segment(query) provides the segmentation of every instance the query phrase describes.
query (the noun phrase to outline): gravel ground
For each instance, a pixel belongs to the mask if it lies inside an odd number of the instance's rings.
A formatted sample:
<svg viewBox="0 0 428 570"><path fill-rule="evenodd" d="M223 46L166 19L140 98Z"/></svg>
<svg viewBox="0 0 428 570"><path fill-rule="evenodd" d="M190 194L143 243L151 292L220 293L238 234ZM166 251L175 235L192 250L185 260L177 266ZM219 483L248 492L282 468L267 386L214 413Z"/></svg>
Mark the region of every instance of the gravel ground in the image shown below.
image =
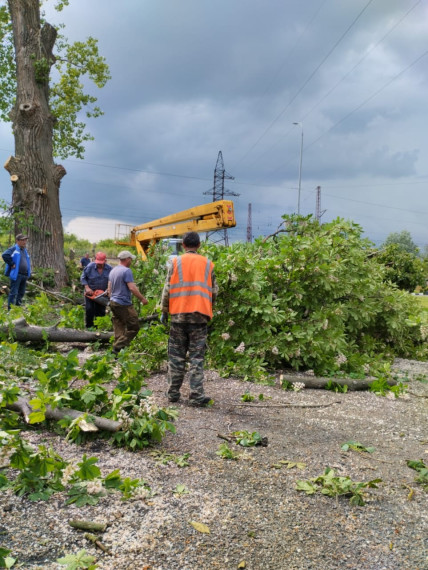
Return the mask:
<svg viewBox="0 0 428 570"><path fill-rule="evenodd" d="M48 502L33 503L5 492L0 495L0 540L18 560L16 567L28 569L58 569L58 557L84 549L97 558L98 569L107 570L181 570L246 568L250 570L322 569L428 569L428 496L414 480L416 473L406 466L406 459L422 459L428 463L427 396L428 363L398 360L394 368L409 375L408 394L398 399L378 397L368 392L335 393L323 390L284 391L277 387L243 383L235 379L223 379L213 372L206 372L206 393L215 400L213 408L199 409L186 405L187 385L184 391L184 402L178 404L177 433L167 435L159 448L176 455L191 453L189 467L180 468L172 462L162 466L147 450L135 453L113 448L105 441L92 442L80 447L69 444L54 434L30 432L26 435L31 442L51 445L62 457L80 459L83 453L98 457L103 475L119 467L123 476L144 478L155 493L151 498L123 502L117 493L104 497L97 506L79 508L65 505L65 495L56 495ZM296 480L319 476L328 466L358 482L381 478L380 488L367 491L365 507L352 507L346 497L336 499L317 494L310 496L295 490ZM222 459L215 453L223 440L217 437L237 430L257 431L268 440L268 446L242 449L230 444L243 455L236 461ZM84 532L70 528L68 521L75 518L109 523L100 540L112 553L107 555L84 538ZM158 404L166 407L164 373L150 378L148 383ZM341 451L341 445L350 439L377 448L373 454ZM241 396L247 389L257 397L261 392L267 400L242 405ZM282 460L306 463L304 470L271 467ZM210 532L201 534L189 521L204 523ZM179 485L185 485L189 492L178 496L172 492ZM425 382L414 379L421 374L425 374Z"/></svg>

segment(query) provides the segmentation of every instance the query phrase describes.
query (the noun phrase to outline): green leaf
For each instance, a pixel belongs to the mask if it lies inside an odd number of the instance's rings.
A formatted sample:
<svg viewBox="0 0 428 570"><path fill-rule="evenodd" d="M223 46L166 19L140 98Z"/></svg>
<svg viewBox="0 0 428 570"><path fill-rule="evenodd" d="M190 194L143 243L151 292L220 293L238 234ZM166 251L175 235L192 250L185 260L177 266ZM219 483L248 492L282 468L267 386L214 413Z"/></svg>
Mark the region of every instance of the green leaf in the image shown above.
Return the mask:
<svg viewBox="0 0 428 570"><path fill-rule="evenodd" d="M182 484L178 484L173 491L174 494L177 495L189 494L189 491L186 486Z"/></svg>
<svg viewBox="0 0 428 570"><path fill-rule="evenodd" d="M306 494L310 495L316 493L317 489L316 485L308 481L300 480L299 479L296 483L296 488L297 490L306 492Z"/></svg>
<svg viewBox="0 0 428 570"><path fill-rule="evenodd" d="M0 472L0 489L4 489L8 487L10 485L10 481L9 480L4 474L5 473Z"/></svg>
<svg viewBox="0 0 428 570"><path fill-rule="evenodd" d="M358 493L355 493L350 499L350 504L354 506L364 506L364 500L362 495Z"/></svg>
<svg viewBox="0 0 428 570"><path fill-rule="evenodd" d="M31 412L29 415L29 423L31 424L40 423L44 421L45 419L45 413L41 411L36 411L38 412Z"/></svg>
<svg viewBox="0 0 428 570"><path fill-rule="evenodd" d="M354 441L349 441L344 444L340 447L343 451L347 451L350 449L355 450L353 451L364 452L372 453L376 450L373 446L367 447L358 442Z"/></svg>
<svg viewBox="0 0 428 570"><path fill-rule="evenodd" d="M96 457L87 458L86 454L84 454L82 460L78 465L80 468L76 473L78 477L82 480L92 480L99 477L101 473L100 469L95 465L98 461Z"/></svg>
<svg viewBox="0 0 428 570"><path fill-rule="evenodd" d="M5 560L5 568L12 568L15 563L17 559L15 558L10 557L6 557Z"/></svg>
<svg viewBox="0 0 428 570"><path fill-rule="evenodd" d="M419 471L420 471L426 467L423 461L421 460L407 460L406 463L408 467L414 470Z"/></svg>
<svg viewBox="0 0 428 570"><path fill-rule="evenodd" d="M119 488L122 483L121 475L120 474L120 470L116 469L107 475L104 479L104 484L105 488L110 489L119 489Z"/></svg>
<svg viewBox="0 0 428 570"><path fill-rule="evenodd" d="M95 568L96 567L91 565L97 560L93 556L86 554L86 550L82 548L76 555L72 554L68 554L64 557L57 559L56 562L61 565L67 566L67 570L75 570Z"/></svg>
<svg viewBox="0 0 428 570"><path fill-rule="evenodd" d="M30 501L45 501L49 500L54 491L53 489L49 489L44 491L39 491L35 493L31 493L28 497Z"/></svg>
<svg viewBox="0 0 428 570"><path fill-rule="evenodd" d="M16 561L16 559L8 556L8 555L11 551L11 550L1 547L0 548L0 568L12 568L12 567Z"/></svg>

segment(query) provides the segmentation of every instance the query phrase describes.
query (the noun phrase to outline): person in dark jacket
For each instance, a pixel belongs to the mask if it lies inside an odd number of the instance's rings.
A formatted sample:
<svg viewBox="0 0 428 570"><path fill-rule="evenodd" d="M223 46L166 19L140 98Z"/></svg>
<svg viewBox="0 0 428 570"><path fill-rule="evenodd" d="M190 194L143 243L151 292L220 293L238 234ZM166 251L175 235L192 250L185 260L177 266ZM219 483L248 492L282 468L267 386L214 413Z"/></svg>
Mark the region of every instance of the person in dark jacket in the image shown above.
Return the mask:
<svg viewBox="0 0 428 570"><path fill-rule="evenodd" d="M85 303L85 322L86 328L90 328L94 326L94 318L105 316L106 312L106 305L100 303L92 298L96 291L103 292L107 290L109 276L112 266L106 263L106 254L102 252L98 252L95 257L95 261L88 264L84 269L81 276L81 282L84 287Z"/></svg>
<svg viewBox="0 0 428 570"><path fill-rule="evenodd" d="M80 266L82 270L86 268L91 262L90 258L89 253L85 253L85 255L81 258L80 262Z"/></svg>
<svg viewBox="0 0 428 570"><path fill-rule="evenodd" d="M28 279L31 275L31 268L30 257L26 248L28 237L21 233L16 236L16 244L3 252L2 257L6 264L5 271L5 275L10 278L10 290L8 300L8 311L14 305L20 306L26 290L26 284Z"/></svg>

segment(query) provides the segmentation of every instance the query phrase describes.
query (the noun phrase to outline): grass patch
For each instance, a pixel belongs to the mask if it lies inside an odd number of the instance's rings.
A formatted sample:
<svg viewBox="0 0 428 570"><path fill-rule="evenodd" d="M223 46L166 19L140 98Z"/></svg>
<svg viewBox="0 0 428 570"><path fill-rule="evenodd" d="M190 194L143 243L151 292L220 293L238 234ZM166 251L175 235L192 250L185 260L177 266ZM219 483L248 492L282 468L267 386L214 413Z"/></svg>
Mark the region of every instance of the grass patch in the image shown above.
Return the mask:
<svg viewBox="0 0 428 570"><path fill-rule="evenodd" d="M425 309L428 309L428 295L425 295L421 296L415 296L422 305Z"/></svg>

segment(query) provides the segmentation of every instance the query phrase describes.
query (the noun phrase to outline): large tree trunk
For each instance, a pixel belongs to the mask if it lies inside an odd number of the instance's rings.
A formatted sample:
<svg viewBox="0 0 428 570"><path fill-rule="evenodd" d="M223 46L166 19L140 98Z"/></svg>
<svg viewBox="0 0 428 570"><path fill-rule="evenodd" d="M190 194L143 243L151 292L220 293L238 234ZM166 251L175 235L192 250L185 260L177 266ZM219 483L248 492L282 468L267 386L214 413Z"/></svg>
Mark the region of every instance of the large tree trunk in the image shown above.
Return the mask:
<svg viewBox="0 0 428 570"><path fill-rule="evenodd" d="M63 287L67 279L63 247L63 231L59 200L59 190L61 179L67 173L63 167L53 162L53 126L55 119L50 112L49 103L49 75L50 69L55 60L52 51L55 43L57 32L50 24L45 24L41 29L39 0L8 0L13 30L17 77L16 103L10 114L12 120L15 139L15 156L10 157L5 164L6 170L10 173L13 186L12 199L16 233L23 232L29 236L29 243L28 247L34 267L54 269L56 287Z"/></svg>

